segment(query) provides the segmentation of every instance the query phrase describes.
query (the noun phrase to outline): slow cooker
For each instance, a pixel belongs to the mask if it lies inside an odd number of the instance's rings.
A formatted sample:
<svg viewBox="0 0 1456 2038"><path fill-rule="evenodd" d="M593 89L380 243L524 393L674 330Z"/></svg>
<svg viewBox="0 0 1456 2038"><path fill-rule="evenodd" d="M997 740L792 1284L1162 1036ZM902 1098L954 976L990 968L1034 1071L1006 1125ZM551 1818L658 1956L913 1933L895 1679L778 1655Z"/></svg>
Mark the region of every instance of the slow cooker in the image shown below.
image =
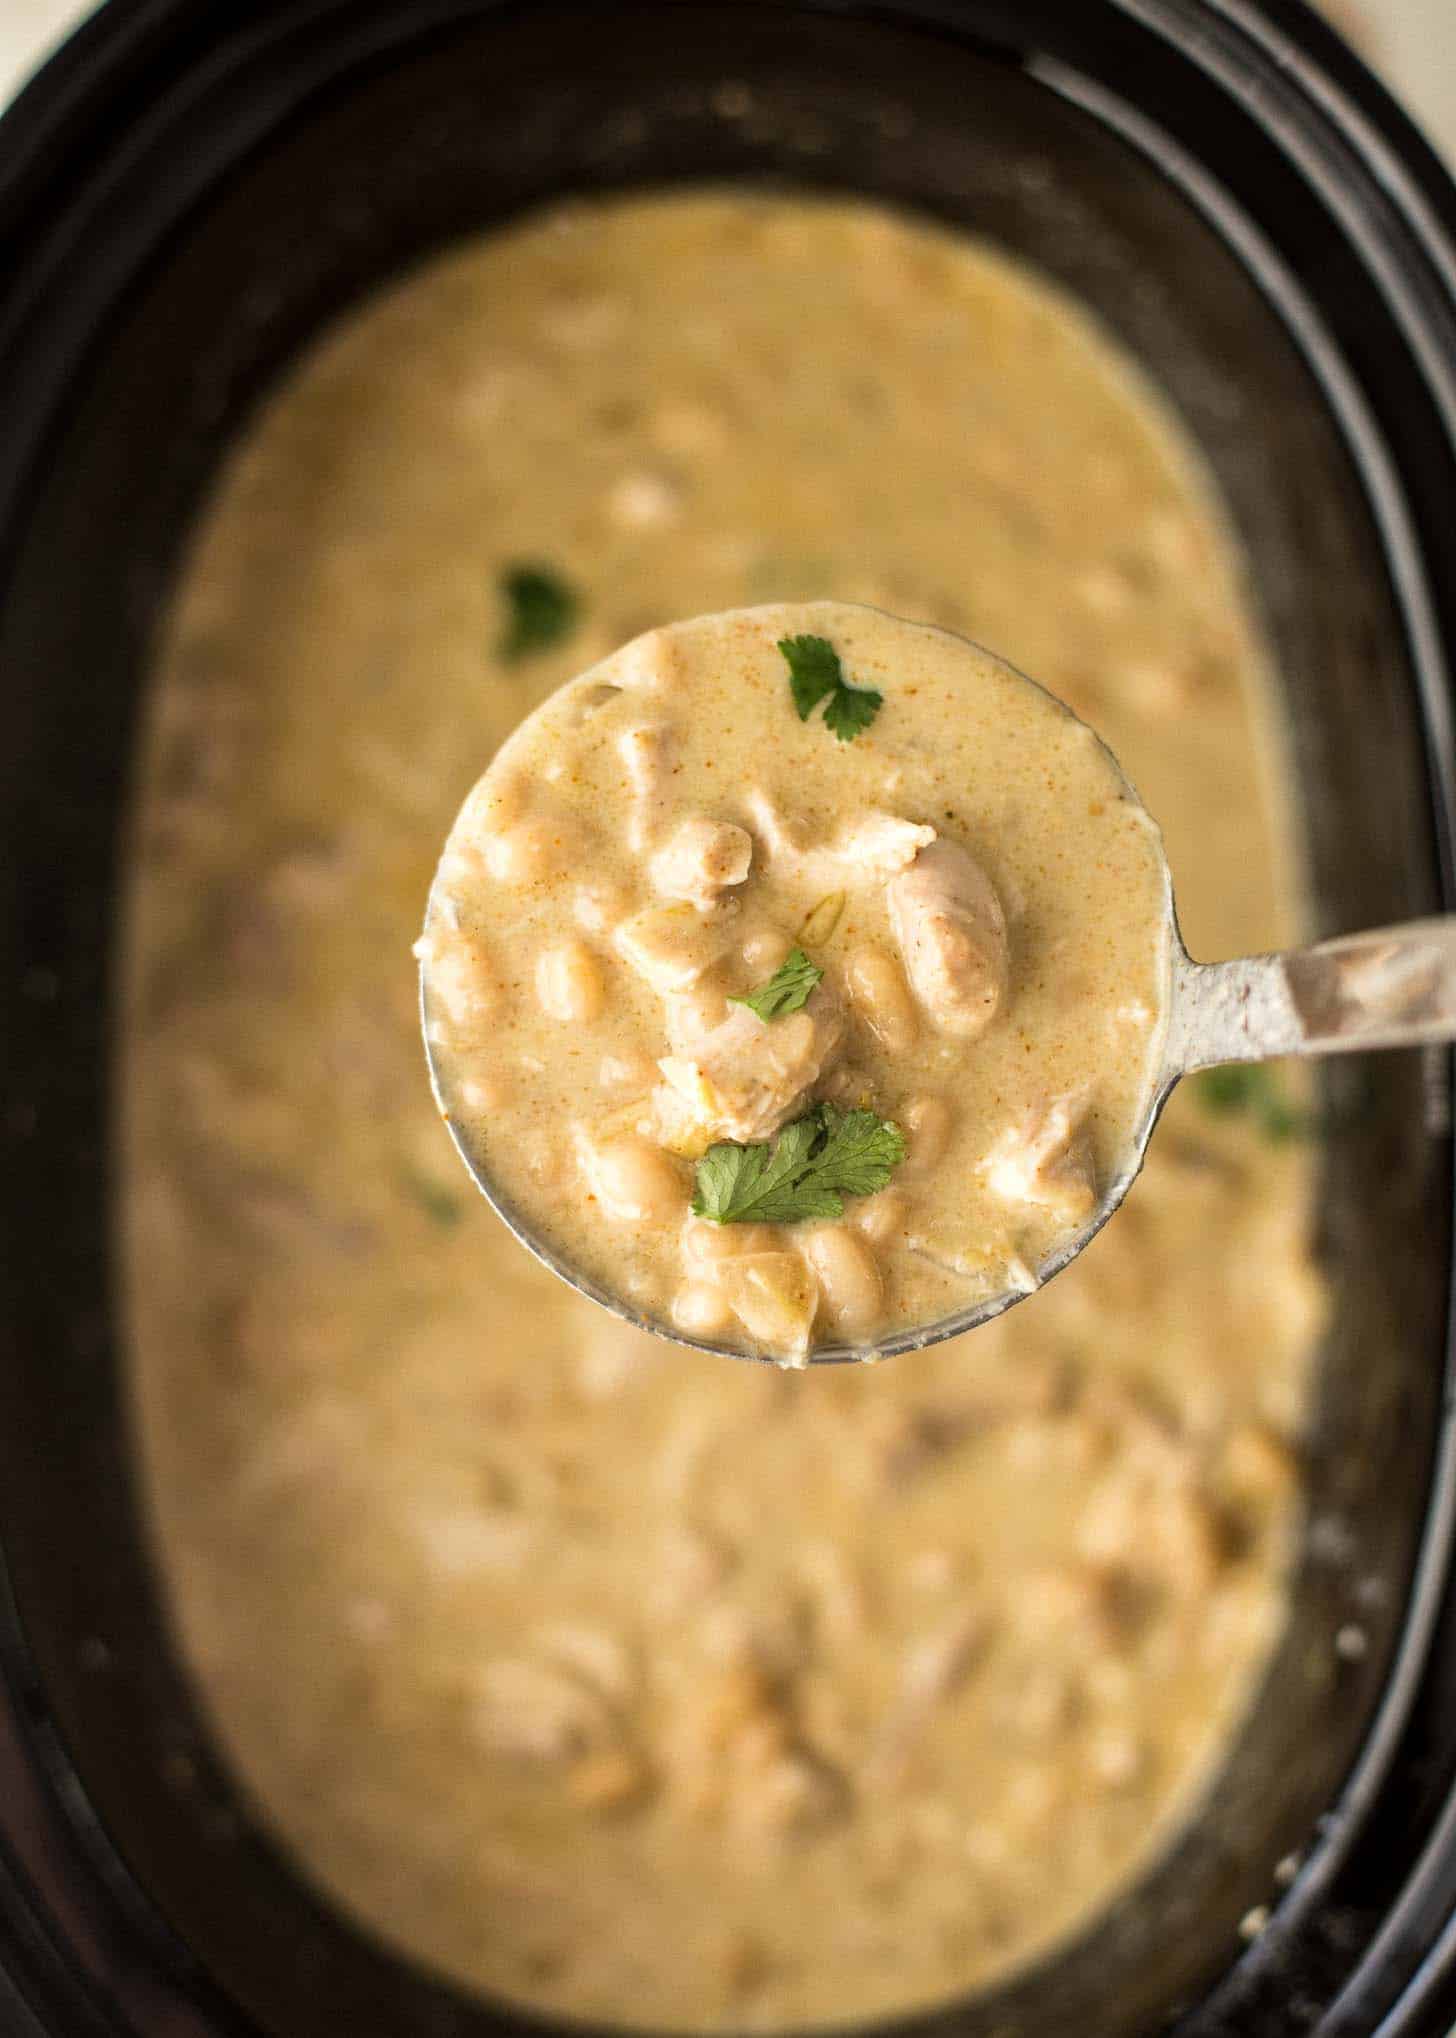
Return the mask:
<svg viewBox="0 0 1456 2038"><path fill-rule="evenodd" d="M169 1637L130 1464L111 1217L115 923L137 702L181 541L219 459L271 382L325 321L440 244L556 195L714 178L868 193L983 234L1078 292L1163 385L1220 478L1276 650L1302 798L1315 934L1451 908L1453 795L1451 660L1456 634L1456 192L1407 121L1334 34L1292 0L839 0L566 4L564 0L113 0L48 65L0 125L0 908L4 1167L0 1175L0 2023L17 2034L468 2036L530 2021L452 1993L329 1914L259 1827L212 1748ZM1456 1461L1449 1382L1452 1179L1448 1064L1438 1053L1354 1061L1329 1073L1319 1244L1335 1297L1307 1450L1309 1502L1289 1629L1198 1821L1096 1928L995 1993L913 2022L969 2038L1442 2034L1456 2021Z"/></svg>

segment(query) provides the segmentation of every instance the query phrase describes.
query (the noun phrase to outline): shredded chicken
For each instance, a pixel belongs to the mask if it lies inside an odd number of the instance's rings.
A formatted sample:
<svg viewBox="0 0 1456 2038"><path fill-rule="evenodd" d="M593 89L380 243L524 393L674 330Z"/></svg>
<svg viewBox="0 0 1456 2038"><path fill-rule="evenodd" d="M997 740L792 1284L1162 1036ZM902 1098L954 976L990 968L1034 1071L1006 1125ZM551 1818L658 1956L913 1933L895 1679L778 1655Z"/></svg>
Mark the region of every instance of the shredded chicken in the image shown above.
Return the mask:
<svg viewBox="0 0 1456 2038"><path fill-rule="evenodd" d="M867 1771L871 1779L885 1784L899 1781L915 1746L939 1707L959 1690L984 1656L992 1625L983 1604L974 1601L955 1611L944 1625L910 1646L903 1660L896 1698L882 1724L868 1758Z"/></svg>
<svg viewBox="0 0 1456 2038"><path fill-rule="evenodd" d="M786 1363L797 1366L805 1361L819 1296L817 1279L805 1259L795 1250L741 1256L720 1262L714 1271L717 1282L742 1328Z"/></svg>
<svg viewBox="0 0 1456 2038"><path fill-rule="evenodd" d="M982 1169L992 1191L1007 1201L1031 1204L1054 1211L1071 1223L1089 1217L1096 1202L1093 1162L1089 1146L1078 1122L1085 1104L1079 1097L1060 1097L1020 1126L1010 1130L991 1148Z"/></svg>
<svg viewBox="0 0 1456 2038"><path fill-rule="evenodd" d="M939 1030L962 1039L976 1038L994 1020L1007 994L1008 964L1005 918L990 880L964 848L940 837L921 849L912 863L892 876L886 890L891 919L912 989Z"/></svg>
<svg viewBox="0 0 1456 2038"><path fill-rule="evenodd" d="M651 988L665 996L690 990L728 949L729 931L724 917L702 914L684 901L645 908L618 925L613 940L618 953Z"/></svg>
<svg viewBox="0 0 1456 2038"><path fill-rule="evenodd" d="M771 799L759 788L749 788L743 800L767 856L777 875L789 874L830 887L847 883L883 881L908 867L920 851L935 841L935 828L883 812L870 811L857 818L831 843L812 845L800 841Z"/></svg>
<svg viewBox="0 0 1456 2038"><path fill-rule="evenodd" d="M664 724L647 723L633 726L622 733L617 742L617 749L623 760L634 796L627 824L628 845L638 855L647 847L662 819L666 784L675 745L672 729Z"/></svg>
<svg viewBox="0 0 1456 2038"><path fill-rule="evenodd" d="M826 983L818 985L801 1011L767 1025L748 1008L735 1005L725 1020L703 1037L688 1054L664 1057L658 1064L670 1088L686 1103L692 1116L716 1137L747 1142L768 1139L795 1116L843 1039L845 1023L842 1004Z"/></svg>
<svg viewBox="0 0 1456 2038"><path fill-rule="evenodd" d="M651 859L649 870L654 889L668 898L682 900L704 909L714 906L722 892L743 883L748 878L752 857L752 839L745 830L731 823L715 823L699 815L683 821Z"/></svg>
<svg viewBox="0 0 1456 2038"><path fill-rule="evenodd" d="M484 1665L478 1675L473 1716L476 1730L483 1743L500 1753L545 1760L561 1760L609 1745L617 1736L611 1708L601 1694L563 1668L524 1658L498 1658Z"/></svg>

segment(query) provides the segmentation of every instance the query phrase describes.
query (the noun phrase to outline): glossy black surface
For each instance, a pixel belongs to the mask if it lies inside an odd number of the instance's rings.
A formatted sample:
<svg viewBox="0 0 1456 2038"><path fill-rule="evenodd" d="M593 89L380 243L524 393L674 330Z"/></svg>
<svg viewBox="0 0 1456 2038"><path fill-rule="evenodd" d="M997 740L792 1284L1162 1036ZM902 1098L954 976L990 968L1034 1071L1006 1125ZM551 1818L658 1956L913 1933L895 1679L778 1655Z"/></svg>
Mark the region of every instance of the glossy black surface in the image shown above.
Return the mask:
<svg viewBox="0 0 1456 2038"><path fill-rule="evenodd" d="M48 2031L254 2029L294 2037L499 2030L504 2025L354 1936L308 1894L232 1796L170 1650L130 1479L110 1229L110 1017L130 748L154 625L190 513L253 402L319 324L428 249L555 194L714 176L863 190L961 223L1038 263L1089 300L1161 380L1213 461L1239 524L1288 695L1321 932L1403 918L1450 899L1446 644L1456 632L1449 535L1456 527L1449 187L1373 86L1292 0L1257 14L1238 0L1054 0L852 7L494 7L481 0L268 0L245 9L116 0L0 129L0 939L4 944L5 1167L0 1173L0 1537L18 1616L6 1629L15 1781L0 1793L0 1892L11 1877L0 1955ZM1321 1244L1338 1300L1309 1455L1312 1508L1293 1625L1245 1736L1189 1838L1099 1933L994 1998L925 2022L967 2034L1268 2033L1374 2031L1434 1943L1456 1887L1456 1847L1418 1856L1445 1813L1456 1754L1455 1643L1443 1624L1451 1523L1445 1376L1451 1211L1444 1062L1394 1055L1333 1069ZM1238 1920L1275 1896L1274 1867L1293 1850L1308 1858L1263 1938L1245 1948ZM727 79L753 88L756 119L725 116L713 89ZM1300 77L1305 49L1330 61L1316 101ZM1353 1622L1368 1640L1358 1661L1336 1654L1334 1634ZM1441 1975L1420 1982L1421 2017L1439 2014ZM50 1802L22 1803L35 1773L50 1778Z"/></svg>

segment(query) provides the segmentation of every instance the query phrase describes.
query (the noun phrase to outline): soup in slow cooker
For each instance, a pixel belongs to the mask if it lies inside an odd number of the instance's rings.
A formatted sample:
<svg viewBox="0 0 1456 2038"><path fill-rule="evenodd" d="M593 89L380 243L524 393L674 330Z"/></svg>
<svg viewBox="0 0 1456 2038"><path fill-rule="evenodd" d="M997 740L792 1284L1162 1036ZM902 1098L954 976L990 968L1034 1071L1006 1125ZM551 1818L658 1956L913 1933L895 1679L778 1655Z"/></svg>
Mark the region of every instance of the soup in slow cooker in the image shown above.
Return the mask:
<svg viewBox="0 0 1456 2038"><path fill-rule="evenodd" d="M124 1208L137 1420L159 1556L187 1661L237 1775L301 1869L364 1928L470 1989L623 2025L770 2028L881 2017L991 1984L1096 1917L1193 1815L1282 1624L1309 1356L1324 1304L1309 1250L1310 1160L1298 1096L1268 1079L1176 1095L1122 1215L1046 1293L972 1336L877 1367L776 1371L683 1352L609 1319L534 1264L465 1183L423 1078L412 945L437 848L482 762L545 693L638 633L692 613L831 597L951 626L1033 673L1104 733L1163 826L1187 940L1204 956L1272 947L1296 933L1291 827L1263 646L1219 504L1179 423L1105 333L1061 293L991 250L866 205L711 192L560 208L437 260L340 324L294 370L230 461L191 551L161 651L137 806L129 933Z"/></svg>

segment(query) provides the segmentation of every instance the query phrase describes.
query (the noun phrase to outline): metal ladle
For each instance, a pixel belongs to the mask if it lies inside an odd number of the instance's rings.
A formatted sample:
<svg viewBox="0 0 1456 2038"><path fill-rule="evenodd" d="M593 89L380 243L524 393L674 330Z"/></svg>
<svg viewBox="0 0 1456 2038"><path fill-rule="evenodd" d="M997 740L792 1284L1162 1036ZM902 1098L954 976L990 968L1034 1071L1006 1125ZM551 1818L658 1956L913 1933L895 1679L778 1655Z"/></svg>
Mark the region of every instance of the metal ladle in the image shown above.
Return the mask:
<svg viewBox="0 0 1456 2038"><path fill-rule="evenodd" d="M1103 1186L1099 1205L1082 1228L1034 1270L1034 1284L996 1293L932 1323L894 1331L868 1345L828 1344L811 1349L809 1363L879 1360L960 1336L1003 1313L1073 1261L1120 1206L1141 1167L1152 1132L1174 1086L1185 1074L1220 1065L1456 1041L1456 915L1337 938L1303 949L1208 964L1193 961L1182 942L1165 865L1170 974L1163 1048L1146 1111L1124 1170ZM427 962L422 964L420 987L424 1040L434 1094L458 1150L481 1193L519 1241L550 1270L591 1300L637 1328L692 1348L737 1357L773 1358L724 1341L687 1336L635 1308L563 1258L500 1192L455 1105L469 1073L434 1021ZM432 889L427 929L439 907Z"/></svg>

